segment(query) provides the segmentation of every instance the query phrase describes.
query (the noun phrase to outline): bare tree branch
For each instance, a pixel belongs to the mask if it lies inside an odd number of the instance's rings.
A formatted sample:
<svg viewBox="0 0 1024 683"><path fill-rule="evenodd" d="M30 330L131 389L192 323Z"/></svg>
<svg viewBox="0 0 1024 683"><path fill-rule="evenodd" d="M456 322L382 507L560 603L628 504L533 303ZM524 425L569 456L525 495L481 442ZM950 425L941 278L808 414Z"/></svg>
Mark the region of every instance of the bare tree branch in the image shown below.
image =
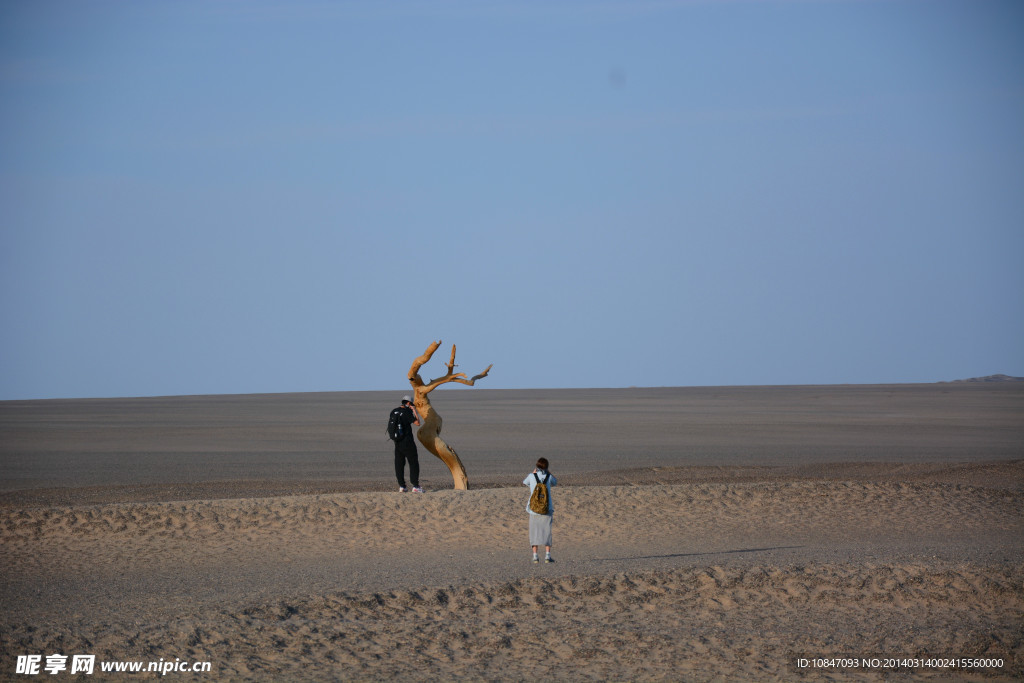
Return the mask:
<svg viewBox="0 0 1024 683"><path fill-rule="evenodd" d="M468 380L464 379L456 379L450 380L469 386L473 386L477 380L481 379L487 376L490 370L493 366L493 364L487 367L481 374L476 375Z"/></svg>
<svg viewBox="0 0 1024 683"><path fill-rule="evenodd" d="M419 386L423 384L422 380L419 376L419 371L421 367L429 361L436 350L441 344L441 339L430 345L422 355L415 359L410 369L408 378L410 382L418 382Z"/></svg>

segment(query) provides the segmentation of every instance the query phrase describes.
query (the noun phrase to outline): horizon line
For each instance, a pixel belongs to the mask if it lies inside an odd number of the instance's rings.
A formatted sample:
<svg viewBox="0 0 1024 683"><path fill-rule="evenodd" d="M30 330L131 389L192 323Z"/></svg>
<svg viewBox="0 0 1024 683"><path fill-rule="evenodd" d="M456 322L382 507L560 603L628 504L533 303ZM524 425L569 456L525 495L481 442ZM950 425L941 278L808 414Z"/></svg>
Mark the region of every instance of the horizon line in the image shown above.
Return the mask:
<svg viewBox="0 0 1024 683"><path fill-rule="evenodd" d="M662 389L695 389L819 387L869 387L892 386L914 386L940 384L996 384L1024 382L1024 378L998 373L991 375L952 380L937 380L929 382L838 382L834 383L756 384L684 385L640 385L589 387L584 386L572 387L467 388L451 387L459 391L608 391ZM73 401L189 398L244 397L356 393L403 393L409 389L337 389L289 391L225 392L173 394L155 394L92 396L68 396L25 398L0 398L0 403L55 401Z"/></svg>

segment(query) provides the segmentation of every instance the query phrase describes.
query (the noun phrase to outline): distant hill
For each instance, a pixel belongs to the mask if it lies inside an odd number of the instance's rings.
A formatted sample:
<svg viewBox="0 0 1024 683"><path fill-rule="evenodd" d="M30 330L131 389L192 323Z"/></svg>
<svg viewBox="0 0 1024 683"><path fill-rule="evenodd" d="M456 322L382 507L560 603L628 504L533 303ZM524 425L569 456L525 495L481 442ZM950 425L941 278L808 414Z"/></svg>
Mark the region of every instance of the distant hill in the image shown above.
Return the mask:
<svg viewBox="0 0 1024 683"><path fill-rule="evenodd" d="M989 376L955 380L951 383L962 383L993 382L1020 382L1024 381L1024 377L1014 377L1003 374L988 375Z"/></svg>

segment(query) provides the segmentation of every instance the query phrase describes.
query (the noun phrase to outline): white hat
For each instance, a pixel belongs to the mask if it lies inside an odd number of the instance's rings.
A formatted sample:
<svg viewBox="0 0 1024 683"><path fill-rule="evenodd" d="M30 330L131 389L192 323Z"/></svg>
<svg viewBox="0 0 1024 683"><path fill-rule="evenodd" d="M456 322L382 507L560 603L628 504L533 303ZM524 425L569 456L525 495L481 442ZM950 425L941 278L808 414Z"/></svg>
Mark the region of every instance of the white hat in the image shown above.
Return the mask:
<svg viewBox="0 0 1024 683"><path fill-rule="evenodd" d="M407 395L405 396L403 396L402 401L405 402L413 402L411 397Z"/></svg>

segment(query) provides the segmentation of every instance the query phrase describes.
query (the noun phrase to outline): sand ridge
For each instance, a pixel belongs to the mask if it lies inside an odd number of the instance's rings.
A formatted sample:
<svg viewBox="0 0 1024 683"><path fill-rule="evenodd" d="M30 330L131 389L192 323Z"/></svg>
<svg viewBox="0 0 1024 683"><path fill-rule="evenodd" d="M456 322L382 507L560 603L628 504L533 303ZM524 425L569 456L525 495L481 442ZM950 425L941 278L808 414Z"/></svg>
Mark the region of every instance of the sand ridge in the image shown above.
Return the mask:
<svg viewBox="0 0 1024 683"><path fill-rule="evenodd" d="M189 538L207 533L261 526L261 533L270 530L313 532L317 526L352 520L356 531L373 530L387 524L389 516L412 514L423 524L416 527L415 534L445 527L444 520L461 525L470 521L470 516L482 515L475 528L500 520L502 526L521 512L526 487L461 491L441 490L421 495L365 492L304 496L71 506L0 511L0 539L7 543L54 534L116 534ZM831 508L901 514L916 510L915 521L926 519L947 529L974 518L990 521L992 511L1011 519L1021 511L1019 491L941 483L800 481L796 482L755 482L646 486L554 487L558 517L594 521L596 527L620 510L643 514L647 523L660 517L696 516L740 511L747 515L752 507L777 508L777 513L807 521ZM885 524L885 519L862 521L857 524Z"/></svg>
<svg viewBox="0 0 1024 683"><path fill-rule="evenodd" d="M0 534L9 577L58 561L86 566L141 564L158 560L160 552L273 552L309 555L383 551L387 549L436 546L508 549L523 547L524 489L488 489L464 492L441 491L420 495L361 493L250 499L36 508L0 512ZM1024 533L1024 498L1012 491L943 484L839 482L750 483L659 486L555 487L556 532L576 548L610 543L666 549L705 545L707 536L779 538L805 542L870 540L887 533L889 540L964 537L979 533Z"/></svg>

